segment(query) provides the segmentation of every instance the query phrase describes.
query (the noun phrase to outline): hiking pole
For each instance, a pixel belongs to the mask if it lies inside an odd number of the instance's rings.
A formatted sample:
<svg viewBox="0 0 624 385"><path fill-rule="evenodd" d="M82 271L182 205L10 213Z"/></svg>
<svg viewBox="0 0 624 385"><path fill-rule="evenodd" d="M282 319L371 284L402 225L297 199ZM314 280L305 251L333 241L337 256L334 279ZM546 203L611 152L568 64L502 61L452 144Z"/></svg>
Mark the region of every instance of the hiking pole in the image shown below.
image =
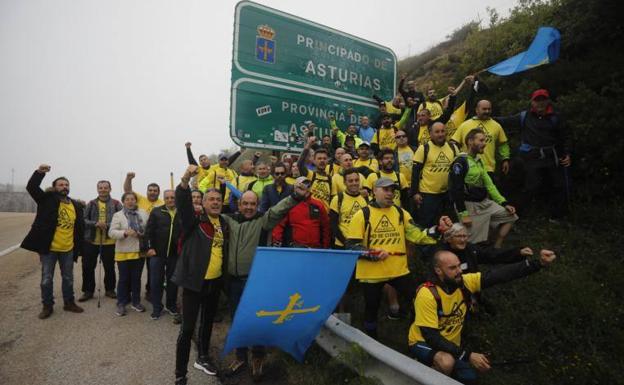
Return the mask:
<svg viewBox="0 0 624 385"><path fill-rule="evenodd" d="M102 230L98 228L98 230L100 233L100 237L98 255L99 260L98 267L98 298L97 307L100 308L101 306L101 289L102 279L101 275L102 263L102 249L103 239L104 235Z"/></svg>

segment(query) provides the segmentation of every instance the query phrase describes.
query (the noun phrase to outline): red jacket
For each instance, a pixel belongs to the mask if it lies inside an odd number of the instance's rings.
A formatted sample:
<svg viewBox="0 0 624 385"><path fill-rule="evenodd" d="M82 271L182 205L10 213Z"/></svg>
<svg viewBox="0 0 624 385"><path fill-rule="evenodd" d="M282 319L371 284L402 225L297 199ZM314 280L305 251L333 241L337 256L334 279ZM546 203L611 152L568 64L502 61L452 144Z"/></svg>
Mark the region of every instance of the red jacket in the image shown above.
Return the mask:
<svg viewBox="0 0 624 385"><path fill-rule="evenodd" d="M330 226L328 213L323 203L315 198L309 197L306 200L299 203L291 209L283 220L273 229L272 238L274 243L282 244L289 243L287 246L303 247L318 248L329 248L330 244ZM291 236L286 241L284 234L287 229Z"/></svg>

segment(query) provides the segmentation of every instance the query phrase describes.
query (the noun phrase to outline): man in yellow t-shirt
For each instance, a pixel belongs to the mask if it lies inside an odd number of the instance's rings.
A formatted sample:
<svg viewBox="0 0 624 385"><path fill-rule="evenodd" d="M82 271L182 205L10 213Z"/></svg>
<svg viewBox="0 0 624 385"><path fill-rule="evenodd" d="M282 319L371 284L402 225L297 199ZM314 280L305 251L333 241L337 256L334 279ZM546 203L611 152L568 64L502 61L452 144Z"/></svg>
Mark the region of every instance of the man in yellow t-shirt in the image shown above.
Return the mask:
<svg viewBox="0 0 624 385"><path fill-rule="evenodd" d="M357 168L364 167L368 168L371 172L375 172L379 171L379 165L377 159L371 156L370 149L370 144L367 142L363 142L357 147L358 158L353 162L353 167Z"/></svg>
<svg viewBox="0 0 624 385"><path fill-rule="evenodd" d="M395 139L397 143L397 150L396 150L399 167L399 171L403 174L406 179L408 186L412 185L411 184L412 174L412 160L414 153L412 149L408 144L408 140L406 131L402 130L398 130L395 135Z"/></svg>
<svg viewBox="0 0 624 385"><path fill-rule="evenodd" d="M354 214L368 204L367 199L360 193L361 189L361 175L355 168L346 168L341 176L345 189L337 193L332 199L330 206L330 223L334 240L333 248L340 249L344 249L345 235L347 234L349 225ZM342 157L349 156L351 154L346 154Z"/></svg>
<svg viewBox="0 0 624 385"><path fill-rule="evenodd" d="M371 142L371 147L374 154L378 154L381 150L386 149L395 150L397 145L395 139L396 127L392 125L392 117L388 114L384 114L381 121L382 125L376 131Z"/></svg>
<svg viewBox="0 0 624 385"><path fill-rule="evenodd" d="M469 351L461 343L461 335L467 313L471 307L471 295L496 284L506 282L532 274L551 264L556 258L555 253L549 250L541 250L539 260L527 260L492 269L485 273L480 272L463 274L459 258L452 251L441 250L435 253L433 260L433 280L425 283L417 291L414 302L415 318L409 330L408 341L411 355L419 361L463 383L474 383L477 379L477 371L484 372L490 369L489 359L483 354Z"/></svg>
<svg viewBox="0 0 624 385"><path fill-rule="evenodd" d="M465 141L467 135L472 129L479 128L485 132L486 136L486 146L481 158L488 173L492 176L496 168L496 157L497 153L502 161L501 166L501 170L503 174L507 174L509 170L510 151L506 135L501 125L491 118L492 110L492 105L490 101L482 100L477 103L476 110L476 116L463 122L457 129L451 140L455 142L464 152L468 152Z"/></svg>
<svg viewBox="0 0 624 385"><path fill-rule="evenodd" d="M311 171L306 165L306 160L316 140L316 137L309 137L308 140L304 146L304 149L297 163L300 175L311 181L310 190L312 197L322 202L327 210L331 201L332 183L332 179L326 172L328 162L329 158L328 153L324 148L318 148L314 150L313 163L316 171Z"/></svg>
<svg viewBox="0 0 624 385"><path fill-rule="evenodd" d="M150 183L147 187L147 191L146 196L140 194L135 192L137 199L137 207L145 211L148 215L154 207L160 206L164 205L164 201L159 198L160 194L160 188L158 184L154 183ZM125 192L133 192L132 179L134 179L136 175L134 172L128 172L125 179L123 186Z"/></svg>
<svg viewBox="0 0 624 385"><path fill-rule="evenodd" d="M115 288L116 282L116 277L114 256L115 252L115 239L108 237L108 231L114 213L123 209L122 204L110 196L111 186L109 181L103 180L97 182L97 192L98 196L87 204L84 215L85 221L85 240L82 259L82 275L83 279L82 290L83 294L77 301L82 302L92 299L96 285L95 272L99 255L104 270L104 279L105 295L110 298L116 298Z"/></svg>
<svg viewBox="0 0 624 385"><path fill-rule="evenodd" d="M406 241L418 244L435 244L437 240L432 237L438 234L436 230L445 231L453 224L447 216L440 219L440 226L423 231L415 225L409 213L405 210L393 204L397 184L389 178L381 177L375 181L373 187L374 201L354 214L352 218L345 236L347 249L362 250L364 253L358 261L356 268L356 279L360 281L364 289L365 306L364 331L375 339L377 334L377 321L379 306L381 300L383 286L387 283L397 290L404 302L412 300L414 284L409 276L406 251Z"/></svg>
<svg viewBox="0 0 624 385"><path fill-rule="evenodd" d="M217 166L213 166L204 179L200 182L198 187L200 191L204 192L211 188L213 188L222 191L222 186L221 179L232 184L238 175L233 169L229 168L229 157L223 152L219 157ZM230 190L226 188L223 197L223 201L226 202L222 209L224 213L229 213L230 209L227 203L230 197Z"/></svg>
<svg viewBox="0 0 624 385"><path fill-rule="evenodd" d="M439 121L429 127L431 141L419 146L413 156L411 196L417 208L418 216L417 223L424 227L433 226L445 208L450 209L450 203L448 195L448 183L450 167L459 151L455 145L446 141L446 132L445 125Z"/></svg>
<svg viewBox="0 0 624 385"><path fill-rule="evenodd" d="M407 195L409 191L408 182L403 174L395 170L394 164L395 152L389 149L385 149L380 152L380 172L368 174L367 185L372 192L375 183L379 178L384 177L393 181L398 186L394 191L394 198L393 203L400 207L408 207L404 204L407 200Z"/></svg>
<svg viewBox="0 0 624 385"><path fill-rule="evenodd" d="M55 267L58 260L61 271L64 310L77 313L82 313L83 309L77 306L74 299L73 282L73 264L80 254L83 240L84 227L83 206L79 203L69 198L69 180L63 176L53 180L51 189L43 191L40 186L45 176L51 169L49 165L42 164L33 174L29 180L26 188L38 207L36 216L29 232L22 242L21 247L39 254L42 270L42 276L40 285L43 308L39 315L39 319L46 319L52 314L54 302L53 289L53 280Z"/></svg>
<svg viewBox="0 0 624 385"><path fill-rule="evenodd" d="M341 171L337 173L332 176L332 193L331 191L332 198L338 194L346 190L345 177L344 171L353 168L353 159L351 154L347 153L342 155L341 160ZM369 191L365 190L366 178L361 174L359 169L355 169L358 171L359 175L360 191L366 199L368 196L368 192Z"/></svg>
<svg viewBox="0 0 624 385"><path fill-rule="evenodd" d="M188 163L194 165L198 165L198 171L197 175L193 179L192 184L194 188L198 188L199 184L208 173L212 166L210 160L207 155L203 154L199 156L199 164L195 159L192 152L191 148L192 142L186 142L185 144L187 155Z"/></svg>

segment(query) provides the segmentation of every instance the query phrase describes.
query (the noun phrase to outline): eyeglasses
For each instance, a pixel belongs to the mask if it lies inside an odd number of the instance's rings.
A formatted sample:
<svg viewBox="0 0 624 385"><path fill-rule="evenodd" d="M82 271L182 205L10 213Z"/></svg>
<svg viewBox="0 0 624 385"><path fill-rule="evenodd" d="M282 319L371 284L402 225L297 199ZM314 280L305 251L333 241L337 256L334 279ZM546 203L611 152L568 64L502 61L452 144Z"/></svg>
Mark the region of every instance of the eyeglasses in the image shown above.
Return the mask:
<svg viewBox="0 0 624 385"><path fill-rule="evenodd" d="M395 136L395 139L399 139L406 138L406 135L399 135Z"/></svg>

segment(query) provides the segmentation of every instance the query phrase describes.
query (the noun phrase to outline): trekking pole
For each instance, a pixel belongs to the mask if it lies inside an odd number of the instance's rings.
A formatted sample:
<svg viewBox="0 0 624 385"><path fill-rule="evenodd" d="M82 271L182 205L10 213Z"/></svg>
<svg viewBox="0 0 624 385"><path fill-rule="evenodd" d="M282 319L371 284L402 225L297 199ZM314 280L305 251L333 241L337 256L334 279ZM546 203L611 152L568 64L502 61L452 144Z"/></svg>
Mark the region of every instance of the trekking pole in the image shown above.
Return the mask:
<svg viewBox="0 0 624 385"><path fill-rule="evenodd" d="M102 279L101 275L102 263L102 249L103 239L104 235L102 230L98 228L98 230L100 233L100 238L98 254L99 261L98 266L98 298L97 307L100 308L101 306L101 289Z"/></svg>

